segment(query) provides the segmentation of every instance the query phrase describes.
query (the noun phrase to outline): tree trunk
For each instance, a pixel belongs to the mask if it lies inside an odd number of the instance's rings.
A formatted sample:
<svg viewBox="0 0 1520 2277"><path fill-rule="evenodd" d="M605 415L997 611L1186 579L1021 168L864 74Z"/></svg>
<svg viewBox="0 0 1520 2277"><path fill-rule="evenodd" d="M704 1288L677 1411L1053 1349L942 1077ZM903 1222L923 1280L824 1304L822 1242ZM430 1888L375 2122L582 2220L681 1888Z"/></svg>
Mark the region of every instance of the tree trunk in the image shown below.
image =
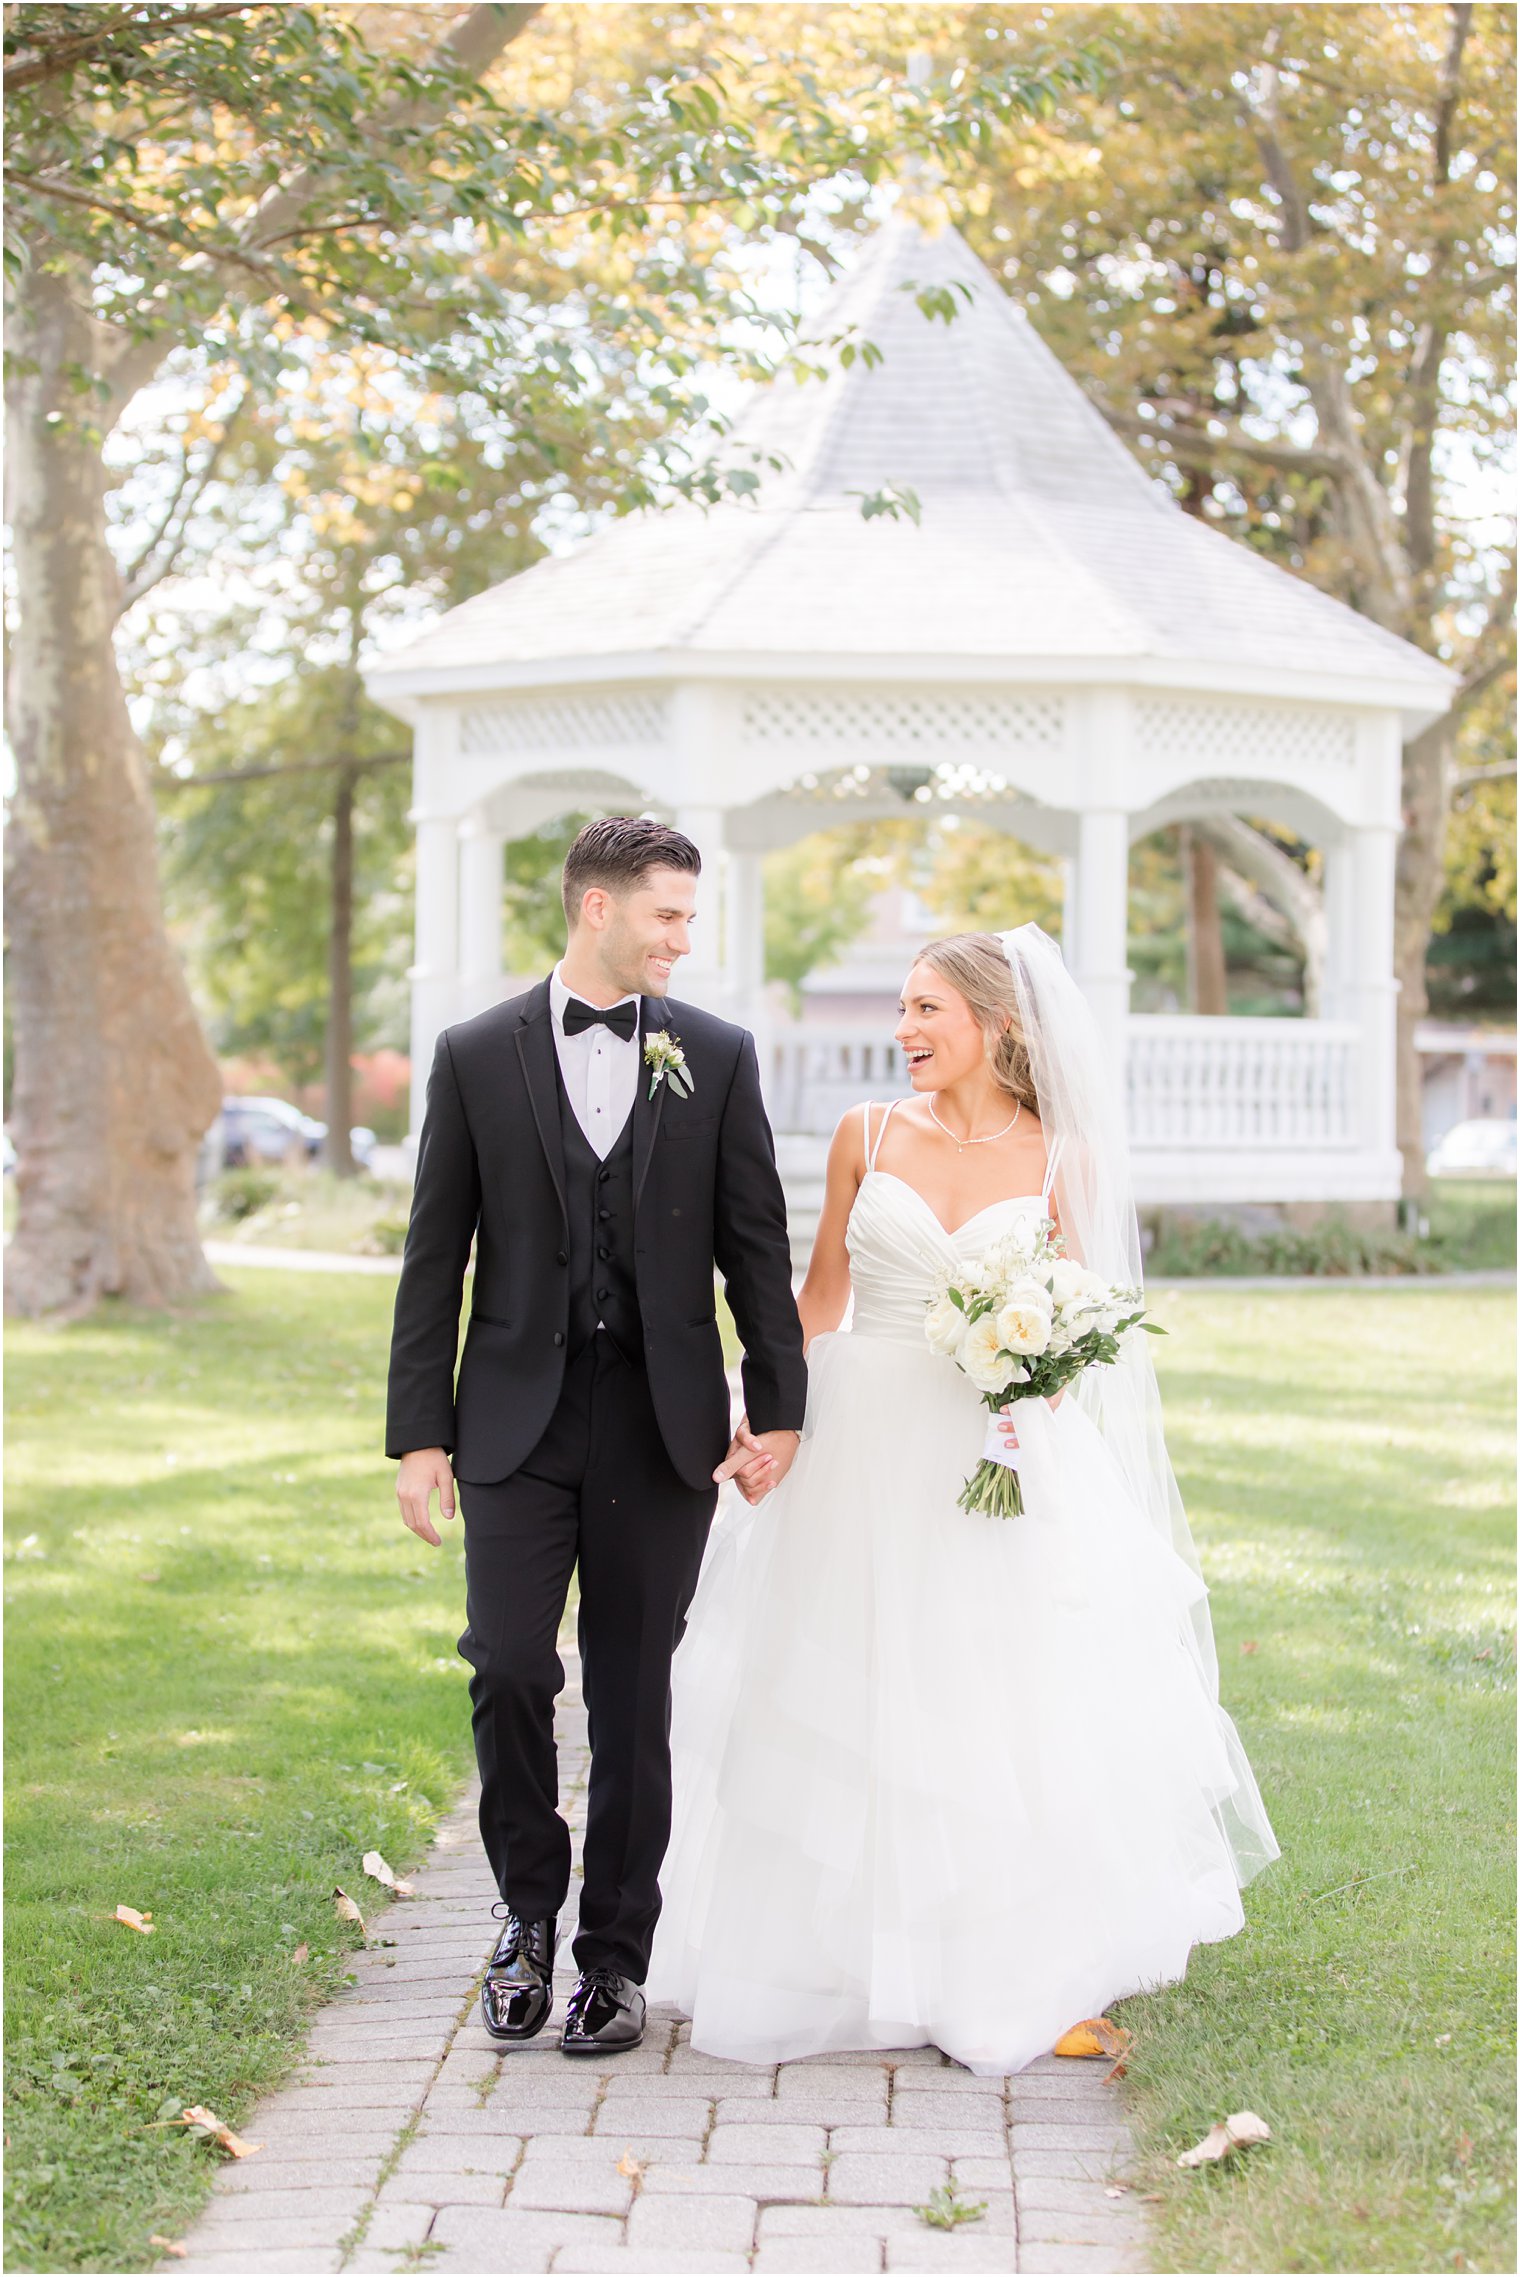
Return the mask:
<svg viewBox="0 0 1520 2277"><path fill-rule="evenodd" d="M85 1310L104 1294L155 1306L215 1287L196 1232L195 1172L198 1144L217 1113L222 1085L162 918L151 795L119 679L112 638L121 585L107 542L99 411L94 397L69 385L70 368L92 374L100 362L89 318L69 297L70 282L84 297L87 281L29 269L16 287L10 344L17 367L9 388L9 489L21 616L11 655L10 712L18 781L6 857L15 1047L14 1126L18 1219L6 1276L7 1307L31 1315Z"/></svg>
<svg viewBox="0 0 1520 2277"><path fill-rule="evenodd" d="M1183 835L1184 857L1184 884L1187 895L1194 1013L1203 1016L1222 1016L1228 1013L1227 975L1218 899L1217 856L1208 839L1186 826Z"/></svg>
<svg viewBox="0 0 1520 2277"><path fill-rule="evenodd" d="M1425 1201L1429 1192L1422 1127L1422 1081L1414 1030L1427 1011L1426 956L1444 877L1443 853L1449 802L1449 778L1454 719L1449 715L1403 747L1404 828L1397 852L1394 924L1394 967L1399 986L1397 1009L1397 1138L1403 1161L1403 1193L1406 1201Z"/></svg>
<svg viewBox="0 0 1520 2277"><path fill-rule="evenodd" d="M326 1035L326 1165L339 1177L353 1177L356 1169L350 1138L352 1115L352 961L355 769L345 766L338 771L334 808L334 829L331 866L331 914L328 963L328 1013Z"/></svg>

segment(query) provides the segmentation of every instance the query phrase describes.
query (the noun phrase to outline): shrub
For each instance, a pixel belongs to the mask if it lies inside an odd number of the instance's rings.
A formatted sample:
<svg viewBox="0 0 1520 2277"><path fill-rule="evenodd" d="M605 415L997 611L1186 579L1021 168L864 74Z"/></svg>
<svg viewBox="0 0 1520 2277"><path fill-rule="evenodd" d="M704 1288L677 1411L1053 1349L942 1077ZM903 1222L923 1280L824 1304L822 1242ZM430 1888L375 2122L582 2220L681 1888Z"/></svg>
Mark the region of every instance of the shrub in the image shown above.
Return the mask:
<svg viewBox="0 0 1520 2277"><path fill-rule="evenodd" d="M212 1185L212 1196L217 1214L234 1222L245 1220L271 1204L282 1190L278 1172L252 1167L233 1169L222 1174Z"/></svg>

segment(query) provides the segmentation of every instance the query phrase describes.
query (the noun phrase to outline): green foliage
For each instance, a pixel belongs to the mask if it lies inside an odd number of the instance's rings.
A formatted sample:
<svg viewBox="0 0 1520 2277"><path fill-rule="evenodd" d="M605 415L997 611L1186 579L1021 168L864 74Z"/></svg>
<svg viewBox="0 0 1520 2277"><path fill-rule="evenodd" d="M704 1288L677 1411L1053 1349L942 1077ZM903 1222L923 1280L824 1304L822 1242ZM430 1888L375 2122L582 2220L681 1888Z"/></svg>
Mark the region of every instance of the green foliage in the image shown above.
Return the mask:
<svg viewBox="0 0 1520 2277"><path fill-rule="evenodd" d="M982 2219L987 2211L986 2201L971 2202L960 2197L958 2184L953 2181L939 2186L932 2191L928 2201L913 2208L923 2222L930 2227L947 2230Z"/></svg>
<svg viewBox="0 0 1520 2277"><path fill-rule="evenodd" d="M166 785L160 802L169 909L180 922L197 995L210 1012L212 1041L220 1052L269 1055L294 1087L310 1083L322 1073L327 1018L333 814L338 768L303 771L293 760L395 750L400 733L376 708L354 700L351 675L341 668L307 667L258 695L212 711L179 705L161 710L154 741L177 729L172 747L190 774L268 766L268 777L198 789ZM355 1050L405 1044L405 976L411 959L409 767L396 764L371 767L355 776L353 981L356 1003Z"/></svg>
<svg viewBox="0 0 1520 2277"><path fill-rule="evenodd" d="M873 898L885 880L884 864L874 851L862 851L874 843L869 826L864 834L857 829L819 832L764 857L765 974L768 981L780 981L788 988L794 1010L800 1010L802 983L812 971L838 961L867 926Z"/></svg>
<svg viewBox="0 0 1520 2277"><path fill-rule="evenodd" d="M1161 1212L1161 1231L1145 1262L1148 1277L1293 1275L1339 1278L1367 1275L1416 1275L1475 1269L1512 1269L1515 1262L1514 1184L1506 1181L1468 1182L1438 1179L1432 1187L1428 1231L1421 1233L1352 1227L1337 1210L1309 1228L1282 1227L1252 1234L1229 1220L1195 1220Z"/></svg>
<svg viewBox="0 0 1520 2277"><path fill-rule="evenodd" d="M539 973L551 966L564 952L567 931L561 892L561 871L570 845L590 814L575 810L525 836L508 841L505 858L504 927L506 969L517 974Z"/></svg>
<svg viewBox="0 0 1520 2277"><path fill-rule="evenodd" d="M236 1223L248 1219L269 1206L281 1192L281 1180L278 1172L251 1167L228 1170L214 1181L210 1190L210 1198L216 1215Z"/></svg>
<svg viewBox="0 0 1520 2277"><path fill-rule="evenodd" d="M1029 847L1005 832L963 818L953 829L942 827L936 832L918 869L920 894L947 931L1000 930L1031 920L1059 936L1063 899L1063 883L1060 862Z"/></svg>

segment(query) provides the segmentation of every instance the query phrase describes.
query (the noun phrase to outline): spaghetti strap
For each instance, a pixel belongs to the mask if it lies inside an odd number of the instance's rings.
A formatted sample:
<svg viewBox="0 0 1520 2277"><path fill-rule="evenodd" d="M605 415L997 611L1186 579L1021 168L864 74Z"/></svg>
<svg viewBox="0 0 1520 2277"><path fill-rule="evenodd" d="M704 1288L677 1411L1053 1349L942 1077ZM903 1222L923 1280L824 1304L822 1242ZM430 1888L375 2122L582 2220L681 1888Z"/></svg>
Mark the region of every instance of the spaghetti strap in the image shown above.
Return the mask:
<svg viewBox="0 0 1520 2277"><path fill-rule="evenodd" d="M1062 1137L1058 1134L1054 1146L1048 1151L1046 1169L1040 1197L1042 1202L1048 1199L1052 1182L1061 1151Z"/></svg>
<svg viewBox="0 0 1520 2277"><path fill-rule="evenodd" d="M882 1140L891 1115L898 1102L894 1099L887 1104L873 1144L871 1136L871 1123L872 1105L868 1102L863 1108L865 1135L866 1168L868 1172L874 1171Z"/></svg>

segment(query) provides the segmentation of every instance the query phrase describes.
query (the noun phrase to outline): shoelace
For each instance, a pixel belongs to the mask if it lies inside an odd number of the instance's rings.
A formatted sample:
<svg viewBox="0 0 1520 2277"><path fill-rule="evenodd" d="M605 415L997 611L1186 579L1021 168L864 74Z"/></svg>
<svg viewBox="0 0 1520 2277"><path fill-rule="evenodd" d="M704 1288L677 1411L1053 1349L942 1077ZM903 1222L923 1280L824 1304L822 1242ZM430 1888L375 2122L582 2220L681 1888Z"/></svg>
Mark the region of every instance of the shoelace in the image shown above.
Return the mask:
<svg viewBox="0 0 1520 2277"><path fill-rule="evenodd" d="M588 2005L594 1992L601 1990L618 2008L625 2005L618 1992L619 1972L609 1967L594 1967L584 1971L574 1990L567 2008L567 2015L578 2014Z"/></svg>

